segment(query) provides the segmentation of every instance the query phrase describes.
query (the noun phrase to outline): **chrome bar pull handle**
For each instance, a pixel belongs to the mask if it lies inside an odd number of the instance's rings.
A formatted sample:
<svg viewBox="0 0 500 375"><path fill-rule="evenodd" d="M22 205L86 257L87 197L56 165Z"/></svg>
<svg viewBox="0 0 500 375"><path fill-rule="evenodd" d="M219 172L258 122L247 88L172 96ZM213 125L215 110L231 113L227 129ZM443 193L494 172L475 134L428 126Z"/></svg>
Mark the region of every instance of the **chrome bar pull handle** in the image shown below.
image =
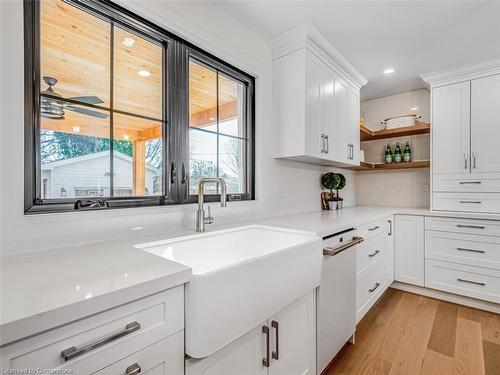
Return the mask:
<svg viewBox="0 0 500 375"><path fill-rule="evenodd" d="M377 226L375 226L373 227L368 229L369 231L373 231L378 229L381 227Z"/></svg>
<svg viewBox="0 0 500 375"><path fill-rule="evenodd" d="M127 367L125 371L125 375L136 375L140 373L141 373L142 370L139 364L135 363Z"/></svg>
<svg viewBox="0 0 500 375"><path fill-rule="evenodd" d="M486 284L482 282L478 282L465 279L457 278L457 281L467 283L481 286L485 286Z"/></svg>
<svg viewBox="0 0 500 375"><path fill-rule="evenodd" d="M473 169L476 169L476 153L473 153Z"/></svg>
<svg viewBox="0 0 500 375"><path fill-rule="evenodd" d="M325 135L326 145L326 149L325 153L328 154L329 152L329 136L327 135Z"/></svg>
<svg viewBox="0 0 500 375"><path fill-rule="evenodd" d="M464 169L467 170L468 170L468 158L467 153L464 153Z"/></svg>
<svg viewBox="0 0 500 375"><path fill-rule="evenodd" d="M391 236L392 236L392 220L388 220L389 226L389 231L388 235Z"/></svg>
<svg viewBox="0 0 500 375"><path fill-rule="evenodd" d="M372 258L374 257L381 252L378 250L377 249L374 253L367 255L370 257L368 258Z"/></svg>
<svg viewBox="0 0 500 375"><path fill-rule="evenodd" d="M125 329L122 330L88 344L85 345L80 348L74 346L64 350L61 353L62 358L63 356L64 361L68 361L79 356L89 352L93 350L109 343L138 330L142 327L136 320L126 325Z"/></svg>
<svg viewBox="0 0 500 375"><path fill-rule="evenodd" d="M272 351L272 358L276 360L280 359L279 358L279 323L277 322L278 321L272 320L271 324L272 328L274 328L276 332L275 349L276 350Z"/></svg>
<svg viewBox="0 0 500 375"><path fill-rule="evenodd" d="M461 181L458 183L462 185L467 184L480 184L483 182L479 181Z"/></svg>
<svg viewBox="0 0 500 375"><path fill-rule="evenodd" d="M266 343L265 356L262 361L263 366L268 367L269 367L270 362L269 359L269 348L270 344L269 331L269 327L265 326L262 326L262 331L266 337Z"/></svg>
<svg viewBox="0 0 500 375"><path fill-rule="evenodd" d="M483 202L481 201L466 201L463 200L459 201L459 203L464 204L480 204Z"/></svg>

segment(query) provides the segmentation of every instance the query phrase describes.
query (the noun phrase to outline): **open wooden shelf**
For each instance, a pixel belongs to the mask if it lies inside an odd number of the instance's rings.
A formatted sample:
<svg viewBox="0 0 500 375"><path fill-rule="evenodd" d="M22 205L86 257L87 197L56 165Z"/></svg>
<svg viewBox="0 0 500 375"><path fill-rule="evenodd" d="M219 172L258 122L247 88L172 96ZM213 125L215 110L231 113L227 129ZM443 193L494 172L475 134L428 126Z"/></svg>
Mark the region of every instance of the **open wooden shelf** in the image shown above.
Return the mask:
<svg viewBox="0 0 500 375"><path fill-rule="evenodd" d="M373 131L363 126L360 126L360 141L369 141L383 139L408 136L413 135L426 134L430 134L430 124L417 122L418 123L414 126L394 129L390 129L377 131Z"/></svg>
<svg viewBox="0 0 500 375"><path fill-rule="evenodd" d="M386 164L380 163L360 162L360 166L345 167L343 168L358 171L367 171L384 170L405 169L426 168L430 168L430 161L413 161L411 162L406 162Z"/></svg>

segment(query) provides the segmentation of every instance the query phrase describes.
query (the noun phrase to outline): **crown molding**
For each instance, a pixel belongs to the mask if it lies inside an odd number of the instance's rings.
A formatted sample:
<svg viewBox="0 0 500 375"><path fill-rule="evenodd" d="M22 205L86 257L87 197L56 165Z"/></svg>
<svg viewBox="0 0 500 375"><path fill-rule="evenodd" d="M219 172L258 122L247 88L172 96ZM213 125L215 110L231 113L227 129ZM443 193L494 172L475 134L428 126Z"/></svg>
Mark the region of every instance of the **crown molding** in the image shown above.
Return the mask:
<svg viewBox="0 0 500 375"><path fill-rule="evenodd" d="M306 48L310 50L327 63L346 79L350 81L359 88L365 85L368 81L348 60L342 50L329 38L310 23L306 23L276 36L269 40L269 44L271 49L273 60L277 59L298 50Z"/></svg>
<svg viewBox="0 0 500 375"><path fill-rule="evenodd" d="M436 87L479 78L496 74L500 74L500 57L484 60L475 63L469 64L447 69L441 70L436 72L420 75L420 79L424 81L427 87Z"/></svg>

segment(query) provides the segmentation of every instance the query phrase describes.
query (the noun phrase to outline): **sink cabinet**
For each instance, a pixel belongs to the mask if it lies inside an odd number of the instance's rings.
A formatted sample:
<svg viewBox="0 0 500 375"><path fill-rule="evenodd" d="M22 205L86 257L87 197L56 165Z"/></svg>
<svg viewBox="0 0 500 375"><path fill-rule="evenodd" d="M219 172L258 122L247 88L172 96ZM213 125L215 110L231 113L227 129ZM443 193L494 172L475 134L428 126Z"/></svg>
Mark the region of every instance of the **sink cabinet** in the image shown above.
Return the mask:
<svg viewBox="0 0 500 375"><path fill-rule="evenodd" d="M359 123L360 87L366 83L365 79L356 72L334 45L315 29L300 30L302 44L292 46L289 40L297 40L297 31L292 31L279 36L271 42L273 50L273 107L274 125L280 129L279 145L276 157L293 160L324 165L345 166L359 165L359 146L360 142Z"/></svg>
<svg viewBox="0 0 500 375"><path fill-rule="evenodd" d="M187 359L186 364L186 375L217 375L224 374L259 375L292 375L296 374L315 375L316 349L315 339L316 319L314 293L311 291L245 334L208 357L201 359Z"/></svg>

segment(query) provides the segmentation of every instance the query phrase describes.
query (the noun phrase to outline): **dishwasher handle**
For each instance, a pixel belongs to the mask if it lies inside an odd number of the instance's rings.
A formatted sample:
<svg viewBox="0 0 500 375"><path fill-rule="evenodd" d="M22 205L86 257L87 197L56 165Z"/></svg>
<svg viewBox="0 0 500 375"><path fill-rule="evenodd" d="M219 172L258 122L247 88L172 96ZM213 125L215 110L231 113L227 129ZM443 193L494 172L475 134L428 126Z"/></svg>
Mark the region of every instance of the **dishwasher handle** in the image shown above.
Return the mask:
<svg viewBox="0 0 500 375"><path fill-rule="evenodd" d="M336 248L326 247L323 248L323 255L328 256L334 256L358 244L364 241L363 237L357 236L353 236L352 241Z"/></svg>

